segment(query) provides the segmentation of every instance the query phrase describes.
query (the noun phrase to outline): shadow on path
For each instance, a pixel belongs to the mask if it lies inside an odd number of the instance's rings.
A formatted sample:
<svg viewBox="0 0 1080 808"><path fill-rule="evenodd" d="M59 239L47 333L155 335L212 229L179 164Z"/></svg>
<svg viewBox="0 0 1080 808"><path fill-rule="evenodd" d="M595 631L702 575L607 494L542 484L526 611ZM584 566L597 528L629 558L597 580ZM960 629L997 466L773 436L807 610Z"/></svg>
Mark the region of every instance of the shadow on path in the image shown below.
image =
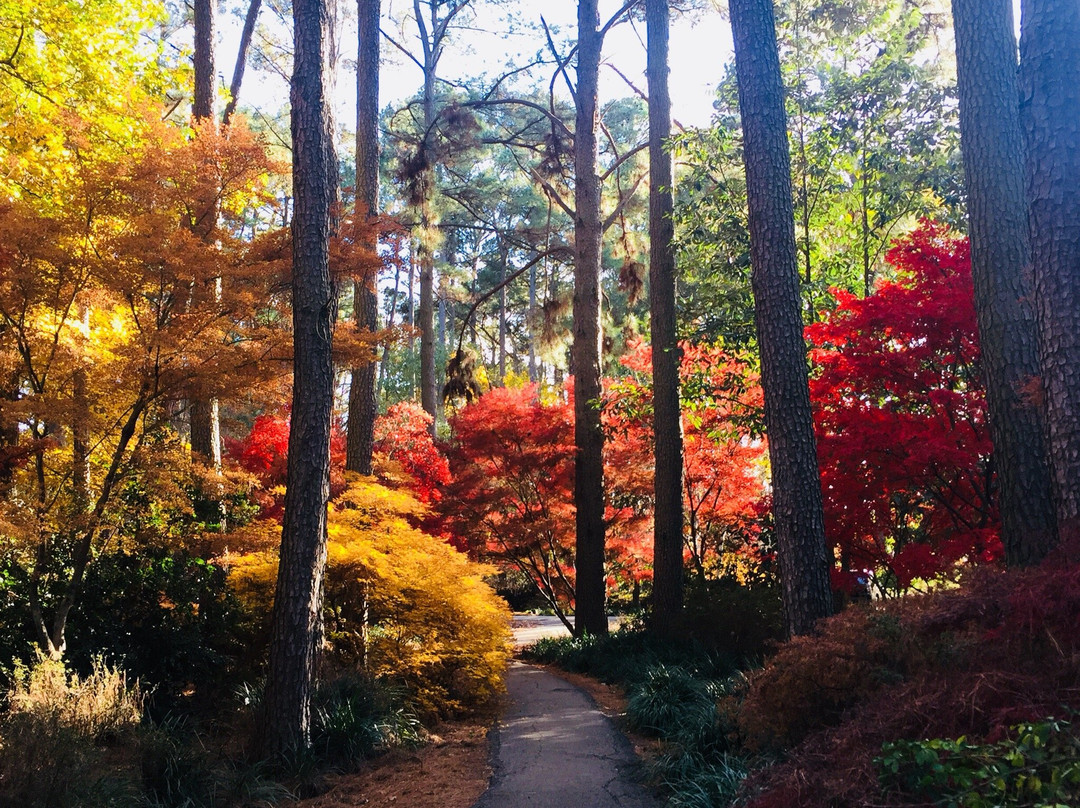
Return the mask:
<svg viewBox="0 0 1080 808"><path fill-rule="evenodd" d="M584 692L565 681L536 667L513 661L507 675L509 708L496 730L493 759L494 773L490 787L473 808L656 808L660 804L633 778L637 760L629 743Z"/></svg>

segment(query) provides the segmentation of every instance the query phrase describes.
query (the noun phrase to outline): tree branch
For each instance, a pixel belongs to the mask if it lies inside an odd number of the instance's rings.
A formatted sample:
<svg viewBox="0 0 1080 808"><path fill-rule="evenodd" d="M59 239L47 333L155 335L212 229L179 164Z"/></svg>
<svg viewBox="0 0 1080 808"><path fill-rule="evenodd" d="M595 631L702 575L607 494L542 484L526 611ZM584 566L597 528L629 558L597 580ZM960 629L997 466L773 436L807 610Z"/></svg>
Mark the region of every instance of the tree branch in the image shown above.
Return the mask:
<svg viewBox="0 0 1080 808"><path fill-rule="evenodd" d="M223 114L223 124L227 127L237 106L241 86L244 76L248 54L250 47L261 5L261 0L250 0L242 33L230 88L230 97Z"/></svg>

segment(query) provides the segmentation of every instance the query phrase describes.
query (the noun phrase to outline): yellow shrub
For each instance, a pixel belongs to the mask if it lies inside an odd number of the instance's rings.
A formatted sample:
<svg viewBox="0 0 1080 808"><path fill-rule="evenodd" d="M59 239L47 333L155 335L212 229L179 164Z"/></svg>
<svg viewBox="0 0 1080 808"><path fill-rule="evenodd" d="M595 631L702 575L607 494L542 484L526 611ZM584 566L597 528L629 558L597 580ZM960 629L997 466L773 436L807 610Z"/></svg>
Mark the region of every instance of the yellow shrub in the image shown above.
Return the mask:
<svg viewBox="0 0 1080 808"><path fill-rule="evenodd" d="M423 508L407 491L389 488L367 479L354 479L330 509L326 601L326 630L331 652L346 662L365 665L372 674L405 683L425 714L442 716L485 707L503 688L502 678L509 653L509 610L482 579L494 570L477 564L441 540L414 528L407 518L421 515ZM276 550L262 549L230 556L230 578L237 594L251 606L265 607L270 601L276 576Z"/></svg>

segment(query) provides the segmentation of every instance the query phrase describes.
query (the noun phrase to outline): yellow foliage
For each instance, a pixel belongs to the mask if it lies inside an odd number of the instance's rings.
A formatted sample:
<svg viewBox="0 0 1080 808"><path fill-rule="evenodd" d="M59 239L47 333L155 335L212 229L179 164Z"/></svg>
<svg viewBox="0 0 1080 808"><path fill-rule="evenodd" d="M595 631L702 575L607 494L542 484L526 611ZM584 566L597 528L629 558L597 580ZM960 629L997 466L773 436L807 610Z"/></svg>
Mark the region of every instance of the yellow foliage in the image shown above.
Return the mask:
<svg viewBox="0 0 1080 808"><path fill-rule="evenodd" d="M346 661L362 664L374 675L405 683L425 714L443 716L487 706L503 687L502 678L509 654L509 610L483 579L495 570L475 563L444 542L413 527L408 518L422 515L423 508L408 492L385 487L366 478L355 478L330 509L326 587L326 628L331 650ZM266 523L237 540L263 545L259 548L244 546L239 554L229 554L230 579L238 596L252 607L267 610L276 578L277 550L266 548Z"/></svg>
<svg viewBox="0 0 1080 808"><path fill-rule="evenodd" d="M84 160L88 154L118 153L129 147L139 126L137 108L163 96L167 87L177 82L175 71L165 66L160 37L152 34L165 17L165 5L157 0L0 0L0 57L5 63L0 75L0 119L5 122L5 136L0 141L0 198L24 197L55 205L64 197L55 191L71 182L77 173L76 153ZM85 137L78 144L72 142L72 129L79 129Z"/></svg>
<svg viewBox="0 0 1080 808"><path fill-rule="evenodd" d="M531 383L527 371L516 372L510 368L505 374L502 381L503 386L509 389L520 389Z"/></svg>

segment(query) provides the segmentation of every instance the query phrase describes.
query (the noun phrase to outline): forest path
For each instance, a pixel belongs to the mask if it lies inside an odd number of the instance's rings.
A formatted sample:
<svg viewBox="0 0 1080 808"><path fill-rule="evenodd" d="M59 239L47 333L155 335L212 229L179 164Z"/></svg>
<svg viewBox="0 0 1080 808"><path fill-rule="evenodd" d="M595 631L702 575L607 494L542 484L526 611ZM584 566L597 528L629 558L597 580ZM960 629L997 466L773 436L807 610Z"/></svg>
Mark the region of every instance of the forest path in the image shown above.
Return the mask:
<svg viewBox="0 0 1080 808"><path fill-rule="evenodd" d="M629 742L583 690L542 669L514 661L507 674L508 708L496 727L492 763L494 771L491 785L473 808L658 808L659 804L634 778L638 761Z"/></svg>

